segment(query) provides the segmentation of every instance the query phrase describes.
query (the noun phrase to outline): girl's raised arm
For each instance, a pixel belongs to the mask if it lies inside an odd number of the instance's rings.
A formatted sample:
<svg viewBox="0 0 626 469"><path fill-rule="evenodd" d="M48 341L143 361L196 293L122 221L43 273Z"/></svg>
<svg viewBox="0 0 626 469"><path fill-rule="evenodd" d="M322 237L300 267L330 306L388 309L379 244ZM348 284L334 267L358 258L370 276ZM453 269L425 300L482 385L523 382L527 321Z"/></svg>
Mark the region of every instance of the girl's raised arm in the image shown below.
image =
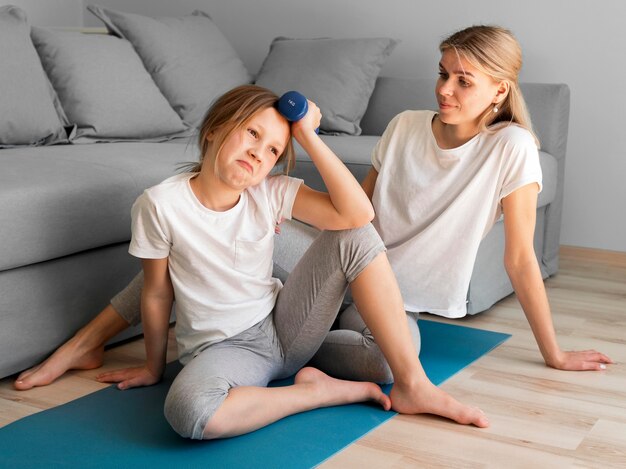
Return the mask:
<svg viewBox="0 0 626 469"><path fill-rule="evenodd" d="M309 101L309 110L306 116L299 121L292 124L292 132L294 137L308 154L319 172L326 186L328 193L316 191L307 186L302 185L297 194L293 208L293 217L323 230L336 230L356 228L369 223L374 217L373 207L358 182L343 163L315 132L321 117L319 109L315 104Z"/></svg>

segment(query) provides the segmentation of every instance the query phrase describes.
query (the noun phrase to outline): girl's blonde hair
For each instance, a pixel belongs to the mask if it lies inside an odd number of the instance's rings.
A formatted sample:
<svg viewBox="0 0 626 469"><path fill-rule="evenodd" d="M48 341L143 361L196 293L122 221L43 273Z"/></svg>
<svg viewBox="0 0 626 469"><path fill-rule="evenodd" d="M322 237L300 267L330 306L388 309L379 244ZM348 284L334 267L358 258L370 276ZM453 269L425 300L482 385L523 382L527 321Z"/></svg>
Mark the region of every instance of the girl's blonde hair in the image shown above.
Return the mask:
<svg viewBox="0 0 626 469"><path fill-rule="evenodd" d="M504 100L498 104L498 111L494 113L493 108L488 108L483 114L480 120L480 131L486 130L491 126L500 123L515 123L531 132L539 146L539 142L533 131L530 116L519 86L518 78L522 63L522 52L519 43L509 30L496 26L479 25L470 27L457 32L441 42L439 48L441 53L447 50L452 50L479 70L488 75L497 81L507 80L511 89Z"/></svg>
<svg viewBox="0 0 626 469"><path fill-rule="evenodd" d="M278 100L278 96L268 89L255 85L241 85L227 92L215 101L206 114L199 130L198 143L200 151L200 161L190 166L188 170L192 172L199 172L210 149L214 144L216 158L215 164L228 136L240 129L257 113L271 107L276 107ZM284 151L277 160L277 165L282 165L285 175L295 167L295 154L292 140L290 136ZM213 141L209 142L208 136L212 136Z"/></svg>

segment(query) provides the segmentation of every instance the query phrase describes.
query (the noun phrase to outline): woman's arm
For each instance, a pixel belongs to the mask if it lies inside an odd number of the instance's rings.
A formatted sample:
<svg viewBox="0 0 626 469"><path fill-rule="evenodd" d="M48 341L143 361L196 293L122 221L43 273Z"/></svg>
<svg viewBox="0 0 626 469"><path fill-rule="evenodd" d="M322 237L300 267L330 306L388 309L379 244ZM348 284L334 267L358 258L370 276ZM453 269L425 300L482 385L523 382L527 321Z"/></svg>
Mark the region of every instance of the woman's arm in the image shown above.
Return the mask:
<svg viewBox="0 0 626 469"><path fill-rule="evenodd" d="M374 168L370 168L369 172L364 179L361 184L362 189L366 194L369 200L372 201L374 191L378 175L378 172Z"/></svg>
<svg viewBox="0 0 626 469"><path fill-rule="evenodd" d="M558 345L554 328L547 296L534 250L533 241L535 227L538 187L534 183L522 187L509 195L502 200L505 231L505 249L504 264L519 301L526 316L546 364L551 367L566 370L598 370L606 368L604 363L612 363L610 358L593 350L578 352L563 352Z"/></svg>
<svg viewBox="0 0 626 469"><path fill-rule="evenodd" d="M142 319L146 352L146 364L142 367L123 369L101 374L96 378L103 382L117 382L119 389L127 389L140 386L148 386L159 382L163 374L165 367L170 313L173 302L173 292L168 269L168 258L162 259L143 259L144 283L141 300Z"/></svg>
<svg viewBox="0 0 626 469"><path fill-rule="evenodd" d="M355 178L343 163L313 130L318 126L321 115L316 105L309 101L309 110L306 116L299 121L292 124L292 132L294 137L312 159L326 186L328 193L316 191L307 186L302 185L297 193L293 208L293 217L320 229L333 230L348 229L363 226L372 220L374 216L374 211L368 198Z"/></svg>

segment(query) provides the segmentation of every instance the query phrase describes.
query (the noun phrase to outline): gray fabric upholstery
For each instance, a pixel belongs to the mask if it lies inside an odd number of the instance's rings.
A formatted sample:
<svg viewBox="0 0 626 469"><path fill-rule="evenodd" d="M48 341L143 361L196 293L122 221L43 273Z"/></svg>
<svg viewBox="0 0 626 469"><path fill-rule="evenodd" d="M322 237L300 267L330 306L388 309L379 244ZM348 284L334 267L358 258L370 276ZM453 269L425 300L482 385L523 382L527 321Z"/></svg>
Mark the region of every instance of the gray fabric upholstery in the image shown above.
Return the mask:
<svg viewBox="0 0 626 469"><path fill-rule="evenodd" d="M251 82L251 76L233 48L208 15L200 11L196 11L191 15L182 17L152 18L89 5L88 10L101 19L112 33L129 40L133 45L150 74L173 108L188 125L198 128L206 111L214 100L225 92L236 86Z"/></svg>
<svg viewBox="0 0 626 469"><path fill-rule="evenodd" d="M128 243L123 243L52 260L15 269L0 271L0 377L4 377L29 367L41 361L108 304L112 291L117 291L124 287L141 268L139 261L128 254ZM135 328L118 337L117 341L140 333L141 329Z"/></svg>
<svg viewBox="0 0 626 469"><path fill-rule="evenodd" d="M67 141L63 124L55 108L55 95L48 81L34 46L30 38L30 28L23 10L16 6L0 6L0 148L13 146L50 144Z"/></svg>
<svg viewBox="0 0 626 469"><path fill-rule="evenodd" d="M194 145L184 142L168 145L153 143L119 143L61 146L3 150L0 155L0 219L11 223L0 223L0 270L8 269L44 261L111 244L128 241L130 237L130 207L144 189L174 174L180 163L198 160Z"/></svg>
<svg viewBox="0 0 626 469"><path fill-rule="evenodd" d="M358 135L362 132L359 124L375 85L376 79L385 61L398 42L390 38L308 39L293 39L280 37L275 39L256 79L256 84L270 89L279 95L291 90L299 91L317 104L322 112L320 132Z"/></svg>
<svg viewBox="0 0 626 469"><path fill-rule="evenodd" d="M83 34L75 32L63 32L33 27L31 35L43 65L70 122L79 126L72 139L75 143L99 141L162 139L189 133L187 128L156 86L129 42L112 36L96 34Z"/></svg>

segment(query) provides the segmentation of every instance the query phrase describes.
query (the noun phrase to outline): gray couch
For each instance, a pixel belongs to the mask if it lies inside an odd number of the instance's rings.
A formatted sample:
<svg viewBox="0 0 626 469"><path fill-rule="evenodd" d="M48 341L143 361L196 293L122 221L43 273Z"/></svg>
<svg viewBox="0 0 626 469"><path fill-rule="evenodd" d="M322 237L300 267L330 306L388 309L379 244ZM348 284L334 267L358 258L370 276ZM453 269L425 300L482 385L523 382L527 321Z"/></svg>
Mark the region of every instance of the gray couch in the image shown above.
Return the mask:
<svg viewBox="0 0 626 469"><path fill-rule="evenodd" d="M130 236L130 207L137 196L146 188L175 173L178 163L195 160L195 145L187 138L167 142L101 143L1 149L0 154L0 321L0 377L7 376L39 362L97 313L139 270L139 263L127 253ZM569 90L565 84L524 84L522 88L527 101L536 131L542 143L541 162L544 174L544 189L539 199L535 246L544 278L558 270L558 255L569 110ZM379 77L362 123L363 136L322 136L360 181L369 169L371 149L391 118L402 110L434 108L433 82L426 80ZM468 308L471 315L484 310L513 291L502 265L503 227L499 222L482 243L468 294ZM321 187L321 182L309 159L300 151L295 175L314 187ZM120 340L140 331L134 329L114 340Z"/></svg>

